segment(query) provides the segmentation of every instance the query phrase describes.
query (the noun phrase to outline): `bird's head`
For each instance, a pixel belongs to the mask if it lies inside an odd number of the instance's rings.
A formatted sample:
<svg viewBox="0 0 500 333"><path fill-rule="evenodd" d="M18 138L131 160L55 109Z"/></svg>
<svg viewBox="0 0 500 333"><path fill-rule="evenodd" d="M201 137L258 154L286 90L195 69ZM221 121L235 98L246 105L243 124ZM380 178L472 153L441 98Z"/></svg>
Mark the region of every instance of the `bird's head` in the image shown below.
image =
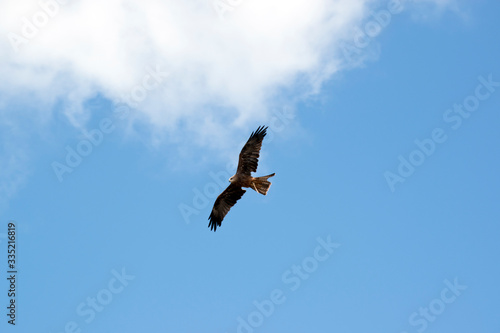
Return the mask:
<svg viewBox="0 0 500 333"><path fill-rule="evenodd" d="M232 176L229 178L229 182L233 183L234 179L234 176Z"/></svg>

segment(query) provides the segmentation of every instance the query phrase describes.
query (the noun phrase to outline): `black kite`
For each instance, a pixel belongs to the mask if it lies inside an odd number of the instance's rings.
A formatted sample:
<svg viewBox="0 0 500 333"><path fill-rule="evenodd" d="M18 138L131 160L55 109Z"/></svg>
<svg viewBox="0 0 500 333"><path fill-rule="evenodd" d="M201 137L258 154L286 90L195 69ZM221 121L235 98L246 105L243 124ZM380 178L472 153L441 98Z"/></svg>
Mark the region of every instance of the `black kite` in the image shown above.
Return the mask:
<svg viewBox="0 0 500 333"><path fill-rule="evenodd" d="M229 178L230 185L218 196L215 202L211 213L209 217L209 227L216 232L217 226L221 227L221 222L229 211L243 195L246 191L241 188L245 187L250 188L266 196L271 184L267 179L274 176L275 172L266 176L253 178L250 172L257 172L259 153L268 127L260 126L256 131L252 133L247 142L242 149L239 156L239 160L236 174Z"/></svg>

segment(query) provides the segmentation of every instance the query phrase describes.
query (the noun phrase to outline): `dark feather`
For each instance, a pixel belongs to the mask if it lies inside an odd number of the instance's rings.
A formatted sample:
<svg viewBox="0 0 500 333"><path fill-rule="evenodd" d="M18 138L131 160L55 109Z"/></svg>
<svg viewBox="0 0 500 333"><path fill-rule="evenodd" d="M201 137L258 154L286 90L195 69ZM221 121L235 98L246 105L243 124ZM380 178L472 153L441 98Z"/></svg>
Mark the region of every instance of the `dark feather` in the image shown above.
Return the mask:
<svg viewBox="0 0 500 333"><path fill-rule="evenodd" d="M215 202L211 213L209 217L209 222L208 226L214 231L216 232L217 226L221 226L221 223L225 216L229 211L236 203L242 196L246 191L239 186L238 185L230 184L217 198Z"/></svg>
<svg viewBox="0 0 500 333"><path fill-rule="evenodd" d="M252 133L247 142L242 149L239 156L239 161L236 173L245 175L250 176L252 171L256 173L258 165L258 160L263 140L266 134L266 131L268 127L260 126L256 131Z"/></svg>

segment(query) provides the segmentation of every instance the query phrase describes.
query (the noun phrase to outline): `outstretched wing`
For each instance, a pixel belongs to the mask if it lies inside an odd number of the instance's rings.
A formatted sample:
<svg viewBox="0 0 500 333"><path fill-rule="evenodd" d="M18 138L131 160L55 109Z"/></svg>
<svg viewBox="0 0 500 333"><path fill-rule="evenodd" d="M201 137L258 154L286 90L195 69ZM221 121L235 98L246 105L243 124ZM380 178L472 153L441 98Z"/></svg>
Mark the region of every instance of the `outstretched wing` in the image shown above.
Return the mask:
<svg viewBox="0 0 500 333"><path fill-rule="evenodd" d="M242 196L246 191L239 186L238 185L230 184L217 198L215 202L211 213L209 217L209 223L208 225L215 233L217 226L221 226L221 223L225 216L229 211L236 203Z"/></svg>
<svg viewBox="0 0 500 333"><path fill-rule="evenodd" d="M237 174L243 174L249 176L251 175L251 172L257 172L258 161L259 155L263 140L266 134L267 127L261 126L254 132L253 131L247 142L242 149L239 156L239 161L237 169Z"/></svg>

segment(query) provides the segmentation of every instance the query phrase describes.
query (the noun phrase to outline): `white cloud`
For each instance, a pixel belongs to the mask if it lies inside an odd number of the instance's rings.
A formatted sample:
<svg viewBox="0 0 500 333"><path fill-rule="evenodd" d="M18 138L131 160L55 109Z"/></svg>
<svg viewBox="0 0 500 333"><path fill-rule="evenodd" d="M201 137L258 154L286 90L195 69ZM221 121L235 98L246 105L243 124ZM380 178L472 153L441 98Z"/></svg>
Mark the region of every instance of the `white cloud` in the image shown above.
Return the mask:
<svg viewBox="0 0 500 333"><path fill-rule="evenodd" d="M368 1L356 0L295 0L270 2L261 0L242 1L221 20L211 1L149 1L141 3L120 0L100 1L69 1L65 4L58 4L55 0L25 1L3 0L0 18L3 39L0 45L2 52L0 74L4 79L0 86L2 92L15 98L32 92L50 105L59 99L68 99L73 107L65 112L75 123L86 118L78 104L98 92L113 100L130 92L132 87L140 82L145 74L145 67L158 65L171 74L169 80L157 91L152 92L140 108L146 118L158 125L172 126L178 121L191 121L208 115L217 123L242 125L251 117L265 119L270 101L279 89L292 88L299 78L306 81L317 78L329 63L330 73L335 71L338 58L334 43L348 35L351 28L362 20L367 9ZM12 32L24 40L16 40ZM203 126L203 121L192 126Z"/></svg>
<svg viewBox="0 0 500 333"><path fill-rule="evenodd" d="M279 0L270 2L263 0L216 0L183 2L154 0L142 2L119 0L100 1L92 0L51 0L29 1L3 0L0 15L0 27L4 37L0 45L3 54L0 59L5 64L0 71L3 80L0 89L15 98L30 92L37 94L40 99L50 104L59 99L67 99L74 106L65 112L75 124L86 119L81 102L99 92L111 99L117 99L141 81L145 73L145 67L159 65L171 74L161 89L151 93L140 108L146 118L158 125L164 125L173 128L178 121L192 122L192 128L203 127L206 121L197 122L193 120L208 116L212 118L211 122L241 126L254 116L264 121L268 115L269 103L281 88L303 95L320 86L322 82L339 69L343 61L338 42L349 37L354 26L359 26L371 8L386 6L386 2L361 0ZM223 21L214 8L215 3L226 3L228 10ZM451 0L432 0L441 6ZM14 41L12 32L25 39ZM293 89L300 82L300 92Z"/></svg>
<svg viewBox="0 0 500 333"><path fill-rule="evenodd" d="M126 0L23 0L3 0L0 5L0 97L4 100L1 107L9 108L10 102L36 104L43 117L50 117L57 102L66 106L62 112L74 126L83 126L90 116L83 103L98 94L114 101L121 100L143 84L150 70L158 67L169 75L158 88L145 90L147 94L129 121L150 125L151 138L162 141L165 137L175 138L180 131L195 144L211 146L224 142L224 137L242 129L246 131L272 118L272 109L318 91L323 83L346 64L339 41L352 39L356 27L360 26L372 11L387 7L389 1L361 0L194 0L190 1L156 0L137 2ZM214 7L215 1L233 4L222 20ZM450 0L424 0L440 7L450 4Z"/></svg>

